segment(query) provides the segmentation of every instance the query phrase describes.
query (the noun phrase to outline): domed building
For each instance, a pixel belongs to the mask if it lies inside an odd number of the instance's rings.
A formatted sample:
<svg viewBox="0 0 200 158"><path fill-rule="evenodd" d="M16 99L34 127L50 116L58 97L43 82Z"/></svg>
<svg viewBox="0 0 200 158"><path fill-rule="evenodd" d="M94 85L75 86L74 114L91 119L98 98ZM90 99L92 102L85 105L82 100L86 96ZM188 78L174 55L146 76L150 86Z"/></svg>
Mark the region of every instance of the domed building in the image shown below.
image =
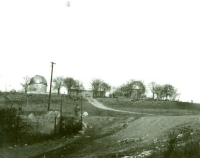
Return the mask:
<svg viewBox="0 0 200 158"><path fill-rule="evenodd" d="M47 82L46 80L43 76L37 75L33 77L33 79L32 77L28 86L28 93L44 94L46 94L47 88Z"/></svg>

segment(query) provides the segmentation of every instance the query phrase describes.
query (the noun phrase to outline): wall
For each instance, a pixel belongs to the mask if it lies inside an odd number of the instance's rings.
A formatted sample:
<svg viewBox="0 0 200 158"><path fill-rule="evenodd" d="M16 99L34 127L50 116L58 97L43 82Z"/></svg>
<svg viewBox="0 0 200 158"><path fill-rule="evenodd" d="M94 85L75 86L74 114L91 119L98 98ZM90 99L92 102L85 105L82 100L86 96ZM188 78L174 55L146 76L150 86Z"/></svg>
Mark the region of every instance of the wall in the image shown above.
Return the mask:
<svg viewBox="0 0 200 158"><path fill-rule="evenodd" d="M56 126L56 130L58 130L60 121L60 112L58 111L47 111L49 112L38 113L34 112L27 115L21 115L21 119L22 118L24 122L26 122L32 126L33 127L31 132L38 133L43 133L50 134L55 132L55 124ZM55 119L56 117L56 121Z"/></svg>
<svg viewBox="0 0 200 158"><path fill-rule="evenodd" d="M47 86L42 84L32 84L28 86L28 93L36 93L43 94L47 93Z"/></svg>

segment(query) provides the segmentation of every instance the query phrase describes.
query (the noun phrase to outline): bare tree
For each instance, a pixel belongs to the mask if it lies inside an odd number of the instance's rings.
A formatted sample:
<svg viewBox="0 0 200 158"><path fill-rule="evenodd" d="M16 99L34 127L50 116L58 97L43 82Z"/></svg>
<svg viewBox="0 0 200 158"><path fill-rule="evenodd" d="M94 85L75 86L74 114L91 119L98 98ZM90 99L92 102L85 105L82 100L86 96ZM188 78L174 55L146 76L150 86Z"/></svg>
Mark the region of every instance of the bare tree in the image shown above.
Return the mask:
<svg viewBox="0 0 200 158"><path fill-rule="evenodd" d="M150 90L152 93L152 98L155 99L155 91L156 83L154 82L150 82L149 85Z"/></svg>
<svg viewBox="0 0 200 158"><path fill-rule="evenodd" d="M30 84L30 79L32 79L28 76L24 76L26 77L23 77L23 81L24 80L22 84L21 82L21 86L23 87L25 93L27 93L29 82Z"/></svg>
<svg viewBox="0 0 200 158"><path fill-rule="evenodd" d="M64 83L64 77L60 76L61 77L57 77L53 79L53 84L54 82L53 89L57 90L57 94L59 95L60 93L60 89L63 87Z"/></svg>
<svg viewBox="0 0 200 158"><path fill-rule="evenodd" d="M169 84L165 84L163 87L163 92L166 100L168 100L168 97L172 97L175 91L174 87L173 86Z"/></svg>
<svg viewBox="0 0 200 158"><path fill-rule="evenodd" d="M74 83L73 88L77 90L77 96L79 92L79 91L84 89L84 87L83 83L82 83L78 80L74 80Z"/></svg>
<svg viewBox="0 0 200 158"><path fill-rule="evenodd" d="M107 83L103 81L101 84L101 89L103 92L103 97L105 97L105 93L111 89L111 86Z"/></svg>
<svg viewBox="0 0 200 158"><path fill-rule="evenodd" d="M96 97L98 95L98 91L101 89L100 86L102 81L100 80L102 79L93 79L91 83L91 87L93 91L93 97Z"/></svg>
<svg viewBox="0 0 200 158"><path fill-rule="evenodd" d="M100 80L102 79L93 79L91 83L91 86L92 90L96 91L100 90L100 86L102 81Z"/></svg>
<svg viewBox="0 0 200 158"><path fill-rule="evenodd" d="M164 95L163 90L163 86L159 85L155 85L154 90L155 95L156 93L156 99L159 100L163 99L163 95L164 97L163 93Z"/></svg>
<svg viewBox="0 0 200 158"><path fill-rule="evenodd" d="M69 78L65 78L64 81L64 85L68 92L68 95L70 93L71 89L74 85L75 84L75 80L71 77L67 77Z"/></svg>
<svg viewBox="0 0 200 158"><path fill-rule="evenodd" d="M100 95L101 97L105 97L105 93L111 89L109 88L111 88L109 84L100 79L93 79L91 83L91 87L93 91L93 97L97 97L95 96Z"/></svg>
<svg viewBox="0 0 200 158"><path fill-rule="evenodd" d="M111 97L115 97L116 94L117 96L116 92L117 94L117 90L118 88L114 86L111 86L110 91L111 92L110 95Z"/></svg>
<svg viewBox="0 0 200 158"><path fill-rule="evenodd" d="M179 94L177 89L174 89L173 95L172 95L170 100L173 101L177 100L176 99L180 94L180 92Z"/></svg>

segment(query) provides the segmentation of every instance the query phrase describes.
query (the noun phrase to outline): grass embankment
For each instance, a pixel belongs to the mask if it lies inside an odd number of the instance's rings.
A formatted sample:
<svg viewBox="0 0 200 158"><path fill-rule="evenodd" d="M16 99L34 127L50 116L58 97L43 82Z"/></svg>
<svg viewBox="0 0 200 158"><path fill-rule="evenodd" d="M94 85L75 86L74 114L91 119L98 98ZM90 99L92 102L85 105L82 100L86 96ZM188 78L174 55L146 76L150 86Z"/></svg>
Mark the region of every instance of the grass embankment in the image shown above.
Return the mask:
<svg viewBox="0 0 200 158"><path fill-rule="evenodd" d="M0 107L5 108L17 108L17 109L21 108L24 113L37 112L43 111L41 112L47 111L49 98L48 94L34 94L28 97L25 94L21 93L1 93L0 98ZM107 111L100 109L97 108L90 104L87 100L83 98L82 103L80 99L76 100L70 99L66 94L63 98L62 103L62 111L65 116L74 116L74 109L77 104L81 107L81 103L82 105L82 109L83 113L84 111L88 112L89 116L117 116L121 115L125 116L128 114L125 114L117 112ZM56 94L52 94L50 107L50 111L60 111L61 105L61 96Z"/></svg>
<svg viewBox="0 0 200 158"><path fill-rule="evenodd" d="M130 101L130 99L122 98L98 98L97 100L107 106L111 108L120 110L137 112L142 113L149 113L159 115L177 115L175 116L184 115L193 115L200 114L200 104L191 103L183 102L164 101L142 101L144 100L138 101Z"/></svg>

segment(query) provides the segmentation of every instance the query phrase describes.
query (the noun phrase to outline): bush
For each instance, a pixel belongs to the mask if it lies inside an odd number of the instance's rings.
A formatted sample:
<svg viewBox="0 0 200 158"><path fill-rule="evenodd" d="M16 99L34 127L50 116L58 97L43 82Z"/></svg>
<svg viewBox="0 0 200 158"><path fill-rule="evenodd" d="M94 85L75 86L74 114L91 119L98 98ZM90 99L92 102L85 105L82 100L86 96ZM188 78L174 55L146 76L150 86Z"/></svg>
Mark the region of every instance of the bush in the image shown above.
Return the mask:
<svg viewBox="0 0 200 158"><path fill-rule="evenodd" d="M193 135L193 131L188 125L187 127L183 127L173 131L169 133L168 138L167 144L166 148L162 151L155 152L150 156L147 157L150 158L155 158L153 157L160 158L178 158L176 157L183 158L195 158L200 157L199 142L192 137Z"/></svg>
<svg viewBox="0 0 200 158"><path fill-rule="evenodd" d="M8 142L13 142L15 140L16 136L16 128L17 130L16 125L17 119L16 114L17 116L17 110L13 108L11 109L5 108L7 109L0 109L0 124L1 132L0 130L1 139L0 141L1 147L3 143Z"/></svg>
<svg viewBox="0 0 200 158"><path fill-rule="evenodd" d="M78 130L79 132L82 128L82 126L81 122L76 120L75 117L62 117L61 121L60 132L61 135L70 135L78 133Z"/></svg>
<svg viewBox="0 0 200 158"><path fill-rule="evenodd" d="M177 149L180 145L184 144L184 143L189 141L190 143L192 140L191 133L194 131L188 126L189 127L184 127L177 129L179 130L174 130L174 131L169 133L167 145L167 149L166 149L165 153L166 155L170 154L169 155Z"/></svg>

